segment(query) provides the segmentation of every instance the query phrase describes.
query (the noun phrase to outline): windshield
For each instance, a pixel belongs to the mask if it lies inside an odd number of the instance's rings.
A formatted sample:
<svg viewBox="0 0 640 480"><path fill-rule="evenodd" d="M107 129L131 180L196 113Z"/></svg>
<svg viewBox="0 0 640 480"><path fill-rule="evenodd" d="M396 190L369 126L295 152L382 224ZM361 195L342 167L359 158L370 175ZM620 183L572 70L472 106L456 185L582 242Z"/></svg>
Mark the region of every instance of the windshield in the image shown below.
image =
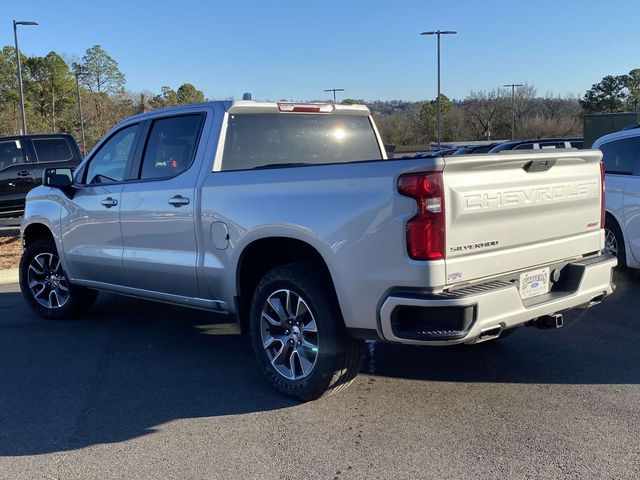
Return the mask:
<svg viewBox="0 0 640 480"><path fill-rule="evenodd" d="M222 166L222 170L248 169L267 166L334 163L373 160L379 160L383 158L372 124L367 116L304 114L283 114L235 114L229 116Z"/></svg>

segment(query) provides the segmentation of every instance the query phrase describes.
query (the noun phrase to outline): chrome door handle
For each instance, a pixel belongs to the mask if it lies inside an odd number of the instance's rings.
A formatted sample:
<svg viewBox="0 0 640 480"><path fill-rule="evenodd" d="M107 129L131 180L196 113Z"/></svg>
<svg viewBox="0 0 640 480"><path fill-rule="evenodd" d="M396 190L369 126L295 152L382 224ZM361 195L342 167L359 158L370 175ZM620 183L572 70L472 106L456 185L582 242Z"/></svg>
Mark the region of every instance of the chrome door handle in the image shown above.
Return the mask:
<svg viewBox="0 0 640 480"><path fill-rule="evenodd" d="M187 205L190 203L190 199L182 196L180 195L176 195L168 200L169 204L170 204L177 208L178 207L182 206Z"/></svg>
<svg viewBox="0 0 640 480"><path fill-rule="evenodd" d="M110 197L105 198L107 199L102 200L101 204L107 208L110 208L118 205L118 201L117 200Z"/></svg>
<svg viewBox="0 0 640 480"><path fill-rule="evenodd" d="M18 176L23 177L27 177L32 175L34 173L31 171L21 171L17 173Z"/></svg>

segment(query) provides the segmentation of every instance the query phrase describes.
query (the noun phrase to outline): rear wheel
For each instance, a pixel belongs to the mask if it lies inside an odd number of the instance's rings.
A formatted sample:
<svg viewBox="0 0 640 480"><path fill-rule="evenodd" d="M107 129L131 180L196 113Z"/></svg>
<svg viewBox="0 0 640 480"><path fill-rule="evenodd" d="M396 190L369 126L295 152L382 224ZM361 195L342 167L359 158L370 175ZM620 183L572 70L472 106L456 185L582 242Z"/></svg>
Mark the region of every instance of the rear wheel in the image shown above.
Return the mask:
<svg viewBox="0 0 640 480"><path fill-rule="evenodd" d="M345 388L358 374L362 360L362 342L352 338L347 333L334 292L326 280L316 273L318 269L313 264L295 263L274 268L263 277L254 293L251 310L251 331L253 347L258 361L271 384L284 394L305 401L312 400Z"/></svg>
<svg viewBox="0 0 640 480"><path fill-rule="evenodd" d="M59 319L71 317L83 312L91 306L97 297L97 291L75 286L70 283L60 261L54 241L48 237L33 241L24 251L20 263L19 270L21 290L25 299L29 305L38 315L48 319Z"/></svg>
<svg viewBox="0 0 640 480"><path fill-rule="evenodd" d="M626 251L623 236L618 223L610 217L608 215L605 222L605 245L604 252L616 256L618 263L616 270L621 271L626 270Z"/></svg>

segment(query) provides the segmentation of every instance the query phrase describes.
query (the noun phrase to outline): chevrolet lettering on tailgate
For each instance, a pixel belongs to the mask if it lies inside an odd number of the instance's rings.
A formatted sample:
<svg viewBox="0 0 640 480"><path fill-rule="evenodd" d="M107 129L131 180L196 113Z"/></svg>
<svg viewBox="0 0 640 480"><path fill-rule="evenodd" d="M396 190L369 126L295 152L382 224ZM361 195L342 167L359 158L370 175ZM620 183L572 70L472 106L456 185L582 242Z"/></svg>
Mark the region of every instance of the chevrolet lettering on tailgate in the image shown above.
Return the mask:
<svg viewBox="0 0 640 480"><path fill-rule="evenodd" d="M467 195L464 197L465 201L465 209L469 209L492 208L518 206L539 203L548 203L565 201L598 196L600 185L596 182L589 182L585 183L580 183L561 185L502 191L493 191Z"/></svg>

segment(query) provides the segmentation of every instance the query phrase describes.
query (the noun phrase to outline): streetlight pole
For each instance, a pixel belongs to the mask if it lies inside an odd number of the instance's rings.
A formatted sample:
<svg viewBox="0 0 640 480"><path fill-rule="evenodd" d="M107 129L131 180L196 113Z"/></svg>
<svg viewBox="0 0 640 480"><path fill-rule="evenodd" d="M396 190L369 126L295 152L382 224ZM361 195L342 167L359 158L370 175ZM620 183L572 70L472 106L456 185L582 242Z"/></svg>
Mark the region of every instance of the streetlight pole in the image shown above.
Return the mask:
<svg viewBox="0 0 640 480"><path fill-rule="evenodd" d="M86 149L84 127L83 114L82 107L80 89L79 82L79 78L82 69L81 65L74 64L74 74L76 79L77 95L77 99L79 115L81 136L82 149L83 155L86 155Z"/></svg>
<svg viewBox="0 0 640 480"><path fill-rule="evenodd" d="M342 88L334 88L332 89L325 89L324 92L333 92L333 96L334 104L336 103L336 92L343 92L346 90Z"/></svg>
<svg viewBox="0 0 640 480"><path fill-rule="evenodd" d="M440 98L441 94L440 92L441 88L440 61L440 46L441 42L440 39L441 35L453 35L458 33L455 31L444 31L439 30L435 31L422 32L420 35L436 35L437 37L437 107L437 141L438 151L441 147L441 103Z"/></svg>
<svg viewBox="0 0 640 480"><path fill-rule="evenodd" d="M19 91L20 103L21 107L22 127L22 134L27 134L26 119L22 78L20 56L19 48L18 44L17 25L38 25L38 23L29 21L19 21L13 20L13 25L15 46L15 50L17 66L17 72Z"/></svg>
<svg viewBox="0 0 640 480"><path fill-rule="evenodd" d="M523 84L505 84L507 85L503 85L503 87L511 87L512 91L512 134L511 139L514 140L515 138L515 88L523 86Z"/></svg>

